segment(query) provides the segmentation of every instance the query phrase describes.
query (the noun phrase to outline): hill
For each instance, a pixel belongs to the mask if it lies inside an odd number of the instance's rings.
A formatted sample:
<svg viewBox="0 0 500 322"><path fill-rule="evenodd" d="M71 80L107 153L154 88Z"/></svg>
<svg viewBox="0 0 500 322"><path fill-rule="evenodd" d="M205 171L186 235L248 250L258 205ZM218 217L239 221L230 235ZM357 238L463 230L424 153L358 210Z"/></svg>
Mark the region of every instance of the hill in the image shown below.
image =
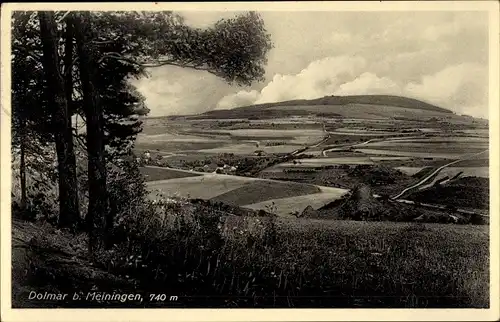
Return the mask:
<svg viewBox="0 0 500 322"><path fill-rule="evenodd" d="M353 96L326 96L321 98L308 100L303 99L261 104L239 107L233 109L215 110L210 111L197 115L187 117L193 119L208 118L206 119L243 118L274 118L315 114L331 117L351 117L355 118L359 117L376 118L400 117L411 118L417 114L420 116L423 112L430 117L440 117L444 118L459 117L449 110L415 99L397 96L387 95L357 95Z"/></svg>
<svg viewBox="0 0 500 322"><path fill-rule="evenodd" d="M415 99L405 97L389 95L363 95L341 96L336 96L332 95L316 99L306 100L294 100L271 103L267 103L241 107L236 109L260 109L271 108L281 106L321 105L339 105L358 104L379 105L401 107L405 108L426 110L435 111L443 113L452 113L452 111ZM214 112L215 111L211 111L207 113Z"/></svg>

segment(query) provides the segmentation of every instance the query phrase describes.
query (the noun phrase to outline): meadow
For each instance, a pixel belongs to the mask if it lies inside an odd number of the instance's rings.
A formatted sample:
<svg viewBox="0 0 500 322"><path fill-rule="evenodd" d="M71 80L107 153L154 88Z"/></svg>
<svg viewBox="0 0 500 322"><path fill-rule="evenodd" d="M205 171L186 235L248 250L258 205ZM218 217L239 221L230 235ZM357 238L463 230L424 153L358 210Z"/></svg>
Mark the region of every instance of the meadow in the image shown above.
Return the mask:
<svg viewBox="0 0 500 322"><path fill-rule="evenodd" d="M228 205L237 206L258 210L271 210L273 202L276 206L273 212L279 215L289 215L294 212L300 212L309 205L316 209L341 197L348 190L300 183L252 178L210 173L200 173L191 171L148 166L141 168L141 173L149 175L146 178L148 187L152 191L150 195L153 199L158 192L164 195L196 199L210 200L216 202L221 202Z"/></svg>
<svg viewBox="0 0 500 322"><path fill-rule="evenodd" d="M309 194L263 201L257 203L245 205L242 207L257 210L263 209L267 211L278 215L279 216L289 216L293 214L300 214L309 206L316 210L334 201L339 199L347 193L347 189L324 187L320 187L321 191L313 194Z"/></svg>
<svg viewBox="0 0 500 322"><path fill-rule="evenodd" d="M21 295L28 291L22 284L43 276L45 286L31 286L30 290L43 291L49 289L63 292L77 287L83 291L90 290L107 291L159 292L166 289L181 299L176 305L188 305L192 307L216 307L239 308L249 307L330 308L380 307L403 308L485 308L489 306L488 226L483 226L379 222L337 221L310 219L232 216L180 200L165 203L158 199L148 216L133 213L127 220L133 229L125 240L117 240L115 248L100 255L96 267L88 267L79 259L85 247L76 247L85 240L46 226L31 226L19 223L14 226L15 235L22 236L21 230L32 237L27 242L33 248L56 244L75 258L69 274L62 278L65 266L55 268L46 257L37 258L38 270L15 271L24 278L17 279L21 285L14 285L14 293ZM109 304L115 306L168 307L169 303L149 302L143 303ZM92 307L92 303L53 303L46 301L47 306ZM21 267L20 257L15 257L13 266ZM91 282L85 276L90 274L97 277ZM15 301L14 308L23 304Z"/></svg>
<svg viewBox="0 0 500 322"><path fill-rule="evenodd" d="M204 175L184 177L184 178L162 180L147 183L150 189L158 190L164 194L170 196L174 195L189 198L211 199L220 195L242 187L251 183L254 179L235 176L230 176L215 174L208 174Z"/></svg>

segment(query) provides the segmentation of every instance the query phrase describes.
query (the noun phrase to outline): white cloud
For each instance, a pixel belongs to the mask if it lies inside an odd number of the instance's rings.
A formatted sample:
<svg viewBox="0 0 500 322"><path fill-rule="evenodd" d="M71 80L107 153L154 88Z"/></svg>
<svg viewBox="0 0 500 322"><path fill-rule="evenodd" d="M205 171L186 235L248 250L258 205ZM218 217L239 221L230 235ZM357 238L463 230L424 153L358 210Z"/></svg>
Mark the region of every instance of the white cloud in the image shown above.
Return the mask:
<svg viewBox="0 0 500 322"><path fill-rule="evenodd" d="M376 93L385 93L394 92L398 86L395 82L386 77L379 78L377 75L364 72L367 66L367 62L364 58L357 56L341 56L339 57L328 57L312 62L305 69L294 75L286 75L276 74L270 82L259 92L254 90L250 91L241 91L224 97L219 101L218 106L228 108L252 104L256 104L297 99L312 99L334 94L339 95Z"/></svg>
<svg viewBox="0 0 500 322"><path fill-rule="evenodd" d="M446 23L438 25L430 25L424 30L422 34L422 38L429 41L435 41L442 37L457 34L461 29L461 27L456 20L452 22Z"/></svg>
<svg viewBox="0 0 500 322"><path fill-rule="evenodd" d="M236 106L245 106L254 104L257 99L259 95L259 91L253 90L251 91L240 91L236 93L225 96L217 103L217 109L228 109L232 108Z"/></svg>
<svg viewBox="0 0 500 322"><path fill-rule="evenodd" d="M458 113L465 113L473 116L488 117L488 70L482 65L471 63L465 63L458 65L450 66L432 75L423 76L419 83L411 82L405 88L405 92L409 95L418 98L424 99L452 110Z"/></svg>
<svg viewBox="0 0 500 322"><path fill-rule="evenodd" d="M386 77L379 77L373 73L365 72L357 78L350 82L340 85L338 90L333 95L352 95L375 94L400 94L400 89L399 85L392 80Z"/></svg>
<svg viewBox="0 0 500 322"><path fill-rule="evenodd" d="M366 60L361 57L339 56L341 57L329 57L314 61L296 75L284 75L278 74L274 76L270 83L260 91L260 94L254 103L262 103L296 99L309 99L321 97L325 95L330 94L342 84L355 78L366 66Z"/></svg>
<svg viewBox="0 0 500 322"><path fill-rule="evenodd" d="M146 99L146 105L151 111L149 115L154 116L182 114L192 114L201 113L213 108L220 98L230 93L233 89L227 84L215 76L203 71L195 71L176 67L166 66L155 68L150 69L150 77L130 81Z"/></svg>
<svg viewBox="0 0 500 322"><path fill-rule="evenodd" d="M426 101L457 112L482 117L487 117L487 96L488 88L487 69L481 65L472 63L462 64L446 67L437 73L421 77L420 81L407 82L397 81L389 77L380 77L374 73L364 71L370 68L362 57L340 56L342 57L329 57L313 62L306 68L294 75L282 75L278 74L260 91L241 91L224 97L218 102L219 107L230 108L247 105L298 99L311 99L331 95L387 94L408 96Z"/></svg>
<svg viewBox="0 0 500 322"><path fill-rule="evenodd" d="M332 33L329 40L333 43L336 44L349 42L353 40L353 36L349 33L345 32L336 32Z"/></svg>

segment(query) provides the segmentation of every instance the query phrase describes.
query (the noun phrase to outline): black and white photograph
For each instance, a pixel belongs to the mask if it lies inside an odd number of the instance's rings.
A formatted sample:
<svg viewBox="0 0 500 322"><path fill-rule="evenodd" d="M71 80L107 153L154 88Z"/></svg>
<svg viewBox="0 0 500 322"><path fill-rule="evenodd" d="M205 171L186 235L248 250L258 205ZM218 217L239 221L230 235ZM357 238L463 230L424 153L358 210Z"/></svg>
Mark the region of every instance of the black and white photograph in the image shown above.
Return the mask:
<svg viewBox="0 0 500 322"><path fill-rule="evenodd" d="M498 266L498 254L492 258L498 236L498 203L489 197L498 192L498 89L490 91L498 73L498 31L498 2L481 2L461 8L451 1L435 10L420 10L420 4L379 3L383 10L353 9L346 10L314 2L297 8L291 3L252 3L188 3L59 5L39 9L33 4L2 5L2 243L8 239L8 249L2 245L2 261L7 250L10 265L2 264L2 295L8 291L8 309L174 309L181 316L180 309L265 309L344 309L498 309Z"/></svg>

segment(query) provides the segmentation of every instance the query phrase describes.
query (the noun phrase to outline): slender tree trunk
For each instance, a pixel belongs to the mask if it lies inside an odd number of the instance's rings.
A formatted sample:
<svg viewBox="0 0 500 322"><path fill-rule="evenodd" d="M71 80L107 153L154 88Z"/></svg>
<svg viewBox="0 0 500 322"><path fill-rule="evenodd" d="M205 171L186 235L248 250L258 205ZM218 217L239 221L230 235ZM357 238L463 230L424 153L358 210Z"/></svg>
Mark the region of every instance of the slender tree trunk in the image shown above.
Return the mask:
<svg viewBox="0 0 500 322"><path fill-rule="evenodd" d="M71 124L68 120L68 107L65 93L64 82L59 70L59 58L57 44L57 26L55 21L53 12L38 12L40 24L41 36L43 48L43 68L47 82L47 97L52 108L52 125L54 132L58 164L59 204L60 211L59 218L59 226L71 228L73 231L77 227L80 217L78 203L77 185L76 176L76 161L74 151Z"/></svg>
<svg viewBox="0 0 500 322"><path fill-rule="evenodd" d="M68 122L71 126L72 121L71 118L74 111L73 102L73 79L72 75L73 63L73 48L74 50L73 40L74 36L73 31L73 24L70 18L72 16L68 16L66 20L65 48L64 65L64 75L65 93L68 106Z"/></svg>
<svg viewBox="0 0 500 322"><path fill-rule="evenodd" d="M112 219L109 214L106 181L106 170L104 140L104 123L102 106L99 101L99 94L95 85L95 79L97 72L97 67L95 59L89 46L89 38L92 32L91 25L90 16L88 12L82 12L75 16L74 20L76 44L79 60L79 66L80 78L82 83L84 111L86 118L87 145L88 159L89 201L89 206L86 221L89 234L89 249L91 253L96 249L107 245L107 239L109 231L112 226Z"/></svg>
<svg viewBox="0 0 500 322"><path fill-rule="evenodd" d="M64 88L67 105L66 121L69 128L71 139L71 149L72 151L68 161L71 171L71 176L75 178L75 193L77 202L76 205L78 212L78 225L81 221L78 197L78 187L76 167L76 156L74 152L74 142L72 132L72 115L74 111L73 93L74 89L72 70L73 68L73 53L74 47L73 43L74 39L74 28L71 19L67 18L66 23L64 65Z"/></svg>

